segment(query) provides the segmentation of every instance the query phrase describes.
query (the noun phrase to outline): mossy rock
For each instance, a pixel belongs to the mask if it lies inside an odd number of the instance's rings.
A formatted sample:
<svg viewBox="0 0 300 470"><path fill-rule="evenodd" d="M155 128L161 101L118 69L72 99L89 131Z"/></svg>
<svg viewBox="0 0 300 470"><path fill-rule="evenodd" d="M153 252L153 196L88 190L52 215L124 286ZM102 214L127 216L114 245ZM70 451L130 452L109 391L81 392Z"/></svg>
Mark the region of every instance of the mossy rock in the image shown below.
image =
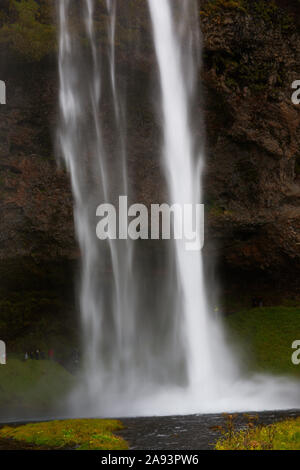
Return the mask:
<svg viewBox="0 0 300 470"><path fill-rule="evenodd" d="M34 0L7 0L2 7L0 19L0 45L4 45L19 56L30 62L40 60L56 49L56 29L53 20L52 13L54 6L54 0L41 0L38 2Z"/></svg>
<svg viewBox="0 0 300 470"><path fill-rule="evenodd" d="M40 423L28 424L23 426L13 427L5 427L0 430L0 438L9 439L13 439L19 442L21 447L23 443L30 443L39 447L43 447L55 449L73 448L77 450L123 450L128 449L128 444L122 438L115 435L114 432L123 429L121 422L114 420L88 419L76 419L72 420L55 421Z"/></svg>

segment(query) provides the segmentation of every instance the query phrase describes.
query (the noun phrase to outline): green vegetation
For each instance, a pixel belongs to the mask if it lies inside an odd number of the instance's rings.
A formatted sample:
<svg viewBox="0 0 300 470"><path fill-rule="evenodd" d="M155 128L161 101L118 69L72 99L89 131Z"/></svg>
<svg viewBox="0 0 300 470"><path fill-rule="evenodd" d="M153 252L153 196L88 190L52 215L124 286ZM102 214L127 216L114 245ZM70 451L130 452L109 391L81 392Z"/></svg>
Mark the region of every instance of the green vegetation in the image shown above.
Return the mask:
<svg viewBox="0 0 300 470"><path fill-rule="evenodd" d="M75 380L73 376L57 363L51 361L31 360L24 362L17 359L8 359L7 364L0 366L0 406L2 410L15 407L32 410L47 409L58 404L66 395L70 390Z"/></svg>
<svg viewBox="0 0 300 470"><path fill-rule="evenodd" d="M234 417L233 415L228 415L227 420L227 430L221 439L216 444L216 450L300 450L300 418L292 419L266 426L255 426L254 421L255 419L250 418L246 429L241 431L234 431L234 427L233 423Z"/></svg>
<svg viewBox="0 0 300 470"><path fill-rule="evenodd" d="M52 17L51 10L54 4L52 0L42 0L38 1L32 0L4 0L5 2L2 8L0 19L0 43L5 45L28 61L38 61L55 49L56 41L55 28Z"/></svg>
<svg viewBox="0 0 300 470"><path fill-rule="evenodd" d="M17 440L21 443L30 443L38 446L56 449L63 448L82 450L121 450L128 449L127 443L121 438L114 435L113 431L121 430L123 427L119 421L113 420L85 419L76 419L74 420L57 421L29 424L16 427L5 427L0 430L0 438Z"/></svg>
<svg viewBox="0 0 300 470"><path fill-rule="evenodd" d="M292 347L292 343L300 337L300 308L284 307L271 307L269 308L258 308L250 310L245 310L228 317L227 322L230 334L233 340L241 344L241 353L251 369L261 372L269 372L279 374L289 374L300 377L300 367L292 364L291 357L293 352Z"/></svg>
<svg viewBox="0 0 300 470"><path fill-rule="evenodd" d="M62 294L51 291L21 291L19 292L5 292L0 299L0 325L1 337L6 343L9 351L18 354L23 358L25 352L35 351L37 349L47 352L49 349L54 348L57 359L65 359L78 344L77 333L77 319L72 302L67 299L63 299Z"/></svg>
<svg viewBox="0 0 300 470"><path fill-rule="evenodd" d="M217 15L221 13L222 11L227 10L233 10L242 11L243 13L247 13L247 11L245 7L245 1L243 0L208 0L205 4L203 8L200 12L200 14L206 16Z"/></svg>
<svg viewBox="0 0 300 470"><path fill-rule="evenodd" d="M1 0L0 23L0 48L2 44L9 50L28 62L34 62L39 61L57 49L57 24L55 18L56 12L55 5L57 0ZM129 46L135 47L136 43L140 37L140 31L148 20L147 11L147 4L142 0L127 0L119 4L121 20L117 22L116 35L116 46L127 51ZM80 3L71 1L68 16L73 32L77 32L80 46L88 48L88 42L82 17L81 7ZM107 25L108 15L105 0L98 0L95 4L94 19L95 33L103 45L107 43ZM144 46L151 45L151 39ZM126 16L121 10L126 8ZM124 20L128 15L129 21Z"/></svg>

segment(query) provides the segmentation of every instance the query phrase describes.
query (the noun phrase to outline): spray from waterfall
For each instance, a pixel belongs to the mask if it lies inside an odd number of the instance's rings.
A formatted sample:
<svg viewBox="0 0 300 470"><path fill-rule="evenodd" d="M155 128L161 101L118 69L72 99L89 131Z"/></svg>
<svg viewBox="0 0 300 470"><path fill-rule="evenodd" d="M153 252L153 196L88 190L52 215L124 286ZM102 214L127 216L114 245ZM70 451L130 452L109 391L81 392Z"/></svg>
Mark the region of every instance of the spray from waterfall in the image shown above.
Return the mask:
<svg viewBox="0 0 300 470"><path fill-rule="evenodd" d="M92 0L82 0L75 5L69 0L58 0L59 36L60 119L58 137L60 152L70 174L74 199L74 214L76 231L81 253L81 276L79 282L79 299L82 324L84 367L78 386L70 400L75 414L121 416L280 408L289 408L299 406L298 385L283 380L258 376L245 380L231 350L226 343L221 326L207 300L201 252L187 252L183 240L174 240L160 250L159 258L164 260L163 279L153 275L154 255L146 258L145 244L126 239L99 241L96 236L96 210L99 204L115 204L121 194L134 198L132 180L129 176L130 160L128 153L128 118L125 102L126 87L121 84L115 45L120 2L112 0L101 1L101 7L106 8L107 26L105 44L99 39L94 20L98 4ZM196 126L192 104L197 100L201 51L196 0L144 0L149 8L149 23L152 27L158 70L161 132L162 136L161 167L166 181L169 204L198 204L202 198L201 175L204 163L203 144L194 138ZM175 212L174 226L180 224ZM72 22L75 16L77 20L77 31Z"/></svg>

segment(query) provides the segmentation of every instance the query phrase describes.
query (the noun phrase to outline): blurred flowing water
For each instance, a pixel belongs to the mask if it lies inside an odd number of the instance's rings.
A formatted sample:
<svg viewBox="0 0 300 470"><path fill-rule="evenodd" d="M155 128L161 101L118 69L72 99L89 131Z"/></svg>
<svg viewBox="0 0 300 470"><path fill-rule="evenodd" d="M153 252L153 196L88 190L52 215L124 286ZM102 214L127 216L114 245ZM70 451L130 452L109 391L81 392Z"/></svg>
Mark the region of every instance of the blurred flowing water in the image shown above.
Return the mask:
<svg viewBox="0 0 300 470"><path fill-rule="evenodd" d="M233 410L292 408L300 406L299 385L283 379L261 376L245 378L232 350L226 343L221 322L208 302L201 251L187 251L182 240L169 241L163 252L164 278L157 280L150 277L142 253L145 245L125 239L100 241L96 236L96 209L99 204L111 203L117 206L119 195L127 195L130 202L135 202L132 180L129 176L128 142L130 138L127 111L131 97L126 88L131 71L125 69L125 80L121 81L116 56L116 24L125 18L118 17L121 4L118 0L101 1L106 10L107 27L100 40L94 19L97 1L83 0L75 4L69 0L58 0L59 38L60 118L58 132L58 148L70 174L74 199L74 213L76 232L81 251L81 276L78 287L82 322L84 370L69 403L75 414L116 416L188 413ZM152 29L157 66L156 76L157 88L153 93L153 104L161 130L161 170L166 182L169 204L198 204L202 196L201 179L204 162L204 132L196 139L196 129L202 126L202 116L195 109L199 91L199 68L202 48L196 0L143 0L148 7L149 25ZM109 139L107 128L114 137ZM175 213L174 224L179 223Z"/></svg>

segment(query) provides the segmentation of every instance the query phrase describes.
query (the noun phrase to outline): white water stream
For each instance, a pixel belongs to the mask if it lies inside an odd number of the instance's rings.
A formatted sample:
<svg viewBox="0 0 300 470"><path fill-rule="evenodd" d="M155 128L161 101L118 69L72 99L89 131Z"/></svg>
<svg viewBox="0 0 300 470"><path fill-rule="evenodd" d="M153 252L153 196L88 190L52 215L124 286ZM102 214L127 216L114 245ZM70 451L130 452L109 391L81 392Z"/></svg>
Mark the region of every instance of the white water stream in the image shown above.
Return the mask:
<svg viewBox="0 0 300 470"><path fill-rule="evenodd" d="M118 87L115 42L118 1L106 0L108 20L107 30L108 44L106 53L108 67L102 61L94 24L94 0L82 0L79 11L88 47L82 47L74 32L70 18L71 0L58 0L60 28L59 53L60 103L59 147L71 177L74 200L75 225L82 256L80 295L85 365L79 384L71 399L74 412L80 414L117 416L274 409L300 407L299 385L286 380L262 376L245 378L231 348L226 343L221 324L207 300L201 251L187 251L182 240L170 241L169 262L163 287L152 294L159 299L149 307L149 296L144 293L154 288L147 277L141 280L140 260L134 242L126 240L98 241L95 232L97 204L114 203L120 195L131 195L128 168L125 101ZM197 2L193 0L144 0L148 3L158 67L157 76L160 86L160 117L163 140L161 152L162 168L167 182L170 204L197 204L202 200L201 174L204 163L202 145L195 141L192 106L197 98L199 83L199 59L201 55L201 39L197 22ZM114 117L110 123L116 139L108 147L105 136L105 116L102 108L104 95L109 94ZM115 156L117 172L111 169L111 153ZM169 302L162 302L161 298L171 298Z"/></svg>

